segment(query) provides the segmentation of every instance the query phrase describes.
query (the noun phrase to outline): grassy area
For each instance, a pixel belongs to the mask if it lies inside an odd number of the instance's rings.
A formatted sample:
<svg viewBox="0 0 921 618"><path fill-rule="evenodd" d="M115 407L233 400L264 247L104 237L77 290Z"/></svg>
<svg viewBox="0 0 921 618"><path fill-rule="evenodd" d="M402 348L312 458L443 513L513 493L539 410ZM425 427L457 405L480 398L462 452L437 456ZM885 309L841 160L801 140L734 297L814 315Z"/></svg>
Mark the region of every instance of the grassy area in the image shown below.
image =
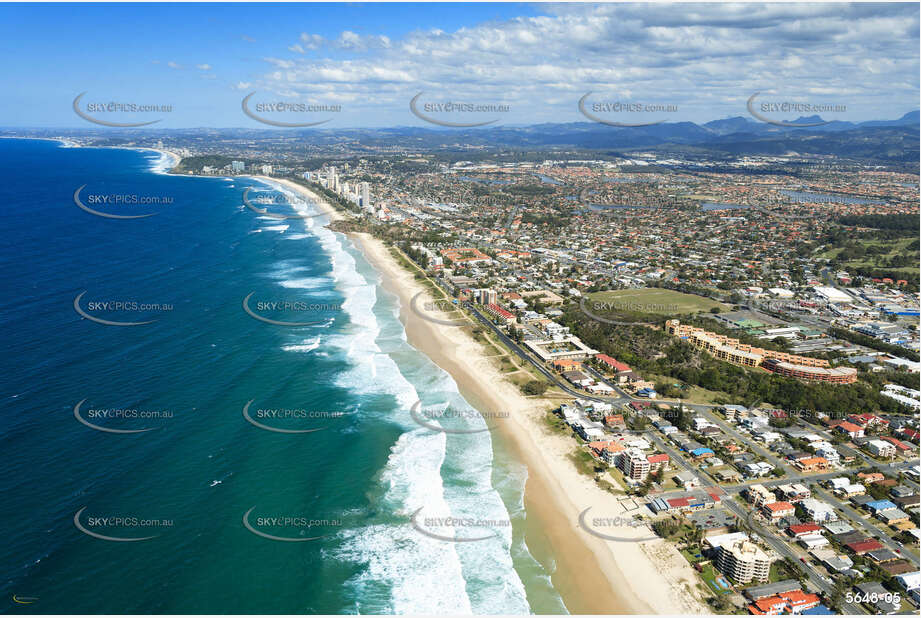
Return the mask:
<svg viewBox="0 0 921 618"><path fill-rule="evenodd" d="M628 313L638 313L671 316L701 312L707 312L714 308L718 308L723 311L731 310L731 306L708 298L667 289L655 288L641 288L639 289L611 290L590 294L588 298L592 303L603 303L610 306L597 308L602 312L606 310L615 313L620 311Z"/></svg>
<svg viewBox="0 0 921 618"><path fill-rule="evenodd" d="M732 400L729 394L719 391L714 391L693 385L688 385L675 378L671 377L654 374L645 374L644 379L657 383L678 384L682 387L682 399L688 402L707 404L715 404Z"/></svg>
<svg viewBox="0 0 921 618"><path fill-rule="evenodd" d="M717 584L716 579L722 579L728 583L728 580L714 568L712 564L708 564L703 566L700 574L709 589L713 592L719 594L726 594L732 591L733 589Z"/></svg>
<svg viewBox="0 0 921 618"><path fill-rule="evenodd" d="M685 558L689 563L693 565L706 560L706 559L702 554L699 547L693 547L693 552L687 548L681 549L680 552ZM693 555L694 553L701 554L700 558Z"/></svg>
<svg viewBox="0 0 921 618"><path fill-rule="evenodd" d="M569 457L573 462L580 473L591 477L595 477L596 469L599 465L589 452L580 448L580 449L569 454Z"/></svg>
<svg viewBox="0 0 921 618"><path fill-rule="evenodd" d="M916 273L917 269L910 266L893 268L885 267L880 265L890 258L908 253L907 246L917 239L911 237L887 240L873 239L857 239L858 244L867 249L872 248L881 250L879 254L858 259L848 260L843 263L845 268L876 268L885 270L891 273L903 273L907 274ZM843 247L833 247L818 254L821 258L835 259L843 251ZM918 250L913 251L917 261L918 255Z"/></svg>

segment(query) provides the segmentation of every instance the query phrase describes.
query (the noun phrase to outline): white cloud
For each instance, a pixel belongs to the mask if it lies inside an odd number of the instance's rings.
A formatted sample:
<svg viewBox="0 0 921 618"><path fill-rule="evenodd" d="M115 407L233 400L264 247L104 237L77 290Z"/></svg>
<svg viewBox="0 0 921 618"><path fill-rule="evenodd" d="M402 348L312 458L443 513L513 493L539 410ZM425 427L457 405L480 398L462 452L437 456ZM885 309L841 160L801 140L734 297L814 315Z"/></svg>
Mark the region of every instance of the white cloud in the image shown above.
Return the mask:
<svg viewBox="0 0 921 618"><path fill-rule="evenodd" d="M200 64L196 65L196 68L203 71L210 71L212 68L212 66L208 64Z"/></svg>
<svg viewBox="0 0 921 618"><path fill-rule="evenodd" d="M450 31L435 29L414 31L393 41L383 34L367 34L346 30L329 42L319 35L303 33L289 51L299 54L293 58L264 58L270 68L256 81L260 90L339 98L402 106L419 90L510 105L530 115L521 122L545 119L580 120L575 103L587 91L645 102L677 104L684 114L698 114L697 119L746 114L744 103L753 92L775 88L789 94L829 97L854 109L896 104L907 110L917 108L919 62L918 45L919 15L918 5L868 4L616 4L540 5L546 15L494 21ZM308 58L301 54L326 47L334 57Z"/></svg>
<svg viewBox="0 0 921 618"><path fill-rule="evenodd" d="M303 48L311 50L318 49L325 41L324 37L316 34L310 34L305 32L300 35L300 40L303 45Z"/></svg>

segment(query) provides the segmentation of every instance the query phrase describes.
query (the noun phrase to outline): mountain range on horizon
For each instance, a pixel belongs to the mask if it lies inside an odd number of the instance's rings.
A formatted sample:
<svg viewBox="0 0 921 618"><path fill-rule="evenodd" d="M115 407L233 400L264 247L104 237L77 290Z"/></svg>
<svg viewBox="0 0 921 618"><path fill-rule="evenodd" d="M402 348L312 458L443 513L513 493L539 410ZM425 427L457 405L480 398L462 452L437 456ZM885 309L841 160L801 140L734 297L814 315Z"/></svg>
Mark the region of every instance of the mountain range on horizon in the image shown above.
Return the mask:
<svg viewBox="0 0 921 618"><path fill-rule="evenodd" d="M790 154L826 155L907 165L915 170L919 165L919 111L915 109L894 120L876 120L859 122L833 121L818 125L823 119L819 116L802 117L784 122L811 126L780 126L741 116L719 119L700 124L688 121L670 122L632 127L618 127L591 121L521 125L498 124L469 128L447 128L435 125L374 128L322 127L282 129L267 128L197 128L175 129L151 127L123 129L97 127L71 128L3 128L7 135L59 136L64 135L85 135L94 137L98 143L118 144L130 140L148 139L157 135L200 141L213 136L243 139L295 137L318 147L341 145L344 139L369 149L397 146L460 153L485 148L508 148L522 150L586 149L615 154L627 154L630 150L645 149L680 155L702 155L713 158L728 158L748 155L775 156Z"/></svg>

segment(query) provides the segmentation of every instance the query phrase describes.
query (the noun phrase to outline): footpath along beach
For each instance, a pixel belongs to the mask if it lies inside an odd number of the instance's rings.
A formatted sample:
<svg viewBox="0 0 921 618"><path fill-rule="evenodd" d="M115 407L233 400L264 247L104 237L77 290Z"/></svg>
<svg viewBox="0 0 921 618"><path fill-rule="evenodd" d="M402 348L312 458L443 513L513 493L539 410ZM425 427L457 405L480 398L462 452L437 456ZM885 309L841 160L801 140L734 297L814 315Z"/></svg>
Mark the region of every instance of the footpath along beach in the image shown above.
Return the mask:
<svg viewBox="0 0 921 618"><path fill-rule="evenodd" d="M426 288L398 262L382 242L362 232L348 235L381 277L383 289L397 296L401 305L400 318L406 331L408 342L452 376L466 400L487 416L495 437L528 467L525 495L527 518L526 541L534 556L553 557L552 582L572 614L692 614L709 613L699 599L698 576L674 548L661 540L638 542L629 539L649 538L648 528L625 526L604 528L604 533L626 539L622 541L605 540L588 532L579 525L579 514L591 506L593 516L629 518L630 514L616 497L597 486L590 478L580 474L569 457L576 447L571 438L550 431L544 421L545 413L556 404L546 400L525 397L514 384L507 380L482 348L464 329L427 321L410 309L411 300L422 291L419 304L433 301ZM251 176L270 185L282 187L313 203L334 221L347 218L310 189L290 180L260 176Z"/></svg>

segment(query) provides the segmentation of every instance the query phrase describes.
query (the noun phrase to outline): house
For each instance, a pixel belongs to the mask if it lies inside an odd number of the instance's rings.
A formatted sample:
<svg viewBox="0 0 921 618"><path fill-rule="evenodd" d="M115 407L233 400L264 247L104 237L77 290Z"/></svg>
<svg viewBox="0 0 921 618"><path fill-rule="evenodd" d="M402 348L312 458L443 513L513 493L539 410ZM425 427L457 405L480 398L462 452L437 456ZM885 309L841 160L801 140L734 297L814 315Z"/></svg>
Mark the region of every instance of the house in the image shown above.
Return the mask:
<svg viewBox="0 0 921 618"><path fill-rule="evenodd" d="M584 387L593 384L594 380L581 371L571 370L573 371L564 371L562 374L566 380L575 385Z"/></svg>
<svg viewBox="0 0 921 618"><path fill-rule="evenodd" d="M844 545L856 555L863 555L871 551L882 549L883 545L878 541L874 539L865 539L867 540L852 542Z"/></svg>
<svg viewBox="0 0 921 618"><path fill-rule="evenodd" d="M877 564L881 564L887 562L899 560L899 556L889 549L887 548L880 549L871 551L866 554L868 558Z"/></svg>
<svg viewBox="0 0 921 618"><path fill-rule="evenodd" d="M838 520L838 517L831 505L817 499L809 498L801 501L799 505L808 518L817 523L824 523Z"/></svg>
<svg viewBox="0 0 921 618"><path fill-rule="evenodd" d="M690 453L695 459L700 459L714 456L714 452L712 449L704 447L700 447L692 450Z"/></svg>
<svg viewBox="0 0 921 618"><path fill-rule="evenodd" d="M921 571L915 571L902 574L895 577L896 581L901 588L905 590L909 597L912 598L916 606L918 605L919 597L919 590L921 590Z"/></svg>
<svg viewBox="0 0 921 618"><path fill-rule="evenodd" d="M654 473L660 470L668 470L670 466L670 456L664 453L659 453L657 454L646 456L650 466L650 473Z"/></svg>
<svg viewBox="0 0 921 618"><path fill-rule="evenodd" d="M776 491L779 497L784 500L794 504L803 500L811 497L811 492L808 487L800 483L796 483L792 484L784 484L777 487Z"/></svg>
<svg viewBox="0 0 921 618"><path fill-rule="evenodd" d="M762 506L762 510L767 517L772 521L776 521L782 518L793 515L795 511L794 505L785 501L775 501L777 502L768 503Z"/></svg>
<svg viewBox="0 0 921 618"><path fill-rule="evenodd" d="M625 446L609 441L602 451L601 456L605 463L612 466L616 466L620 455L625 450Z"/></svg>
<svg viewBox="0 0 921 618"><path fill-rule="evenodd" d="M774 470L773 466L766 462L756 462L754 463L744 463L741 467L741 471L747 478L756 478L765 476L769 474Z"/></svg>
<svg viewBox="0 0 921 618"><path fill-rule="evenodd" d="M822 526L810 523L805 524L800 524L791 526L785 531L794 538L799 538L803 536L818 534L822 530Z"/></svg>
<svg viewBox="0 0 921 618"><path fill-rule="evenodd" d="M836 495L846 497L865 494L866 490L862 484L853 484L849 478L845 477L837 477L839 478L830 479L827 483Z"/></svg>
<svg viewBox="0 0 921 618"><path fill-rule="evenodd" d="M825 470L829 468L828 460L822 457L809 457L807 458L801 459L794 464L799 470L806 472Z"/></svg>
<svg viewBox="0 0 921 618"><path fill-rule="evenodd" d="M867 413L852 415L848 416L850 422L867 430L878 428L884 428L889 425L889 421L875 415Z"/></svg>
<svg viewBox="0 0 921 618"><path fill-rule="evenodd" d="M842 421L835 426L835 430L848 436L853 439L853 438L864 437L864 429L856 424L846 421Z"/></svg>
<svg viewBox="0 0 921 618"><path fill-rule="evenodd" d="M802 546L808 550L818 549L826 547L830 544L829 540L820 534L812 534L810 535L804 535L798 538L797 540Z"/></svg>
<svg viewBox="0 0 921 618"><path fill-rule="evenodd" d="M818 595L802 591L802 589L758 600L747 608L752 615L767 615L800 614L809 609L816 607L821 603Z"/></svg>
<svg viewBox="0 0 921 618"><path fill-rule="evenodd" d="M848 571L853 568L854 563L850 558L845 555L836 554L833 550L820 548L810 551L811 555L822 563L830 572L841 573Z"/></svg>
<svg viewBox="0 0 921 618"><path fill-rule="evenodd" d="M902 454L909 453L912 449L910 445L890 436L885 436L881 439L892 444L895 448L897 452Z"/></svg>
<svg viewBox="0 0 921 618"><path fill-rule="evenodd" d="M687 470L674 476L675 481L682 485L683 488L687 490L700 487L701 483L700 480L693 471Z"/></svg>
<svg viewBox="0 0 921 618"><path fill-rule="evenodd" d="M610 429L617 430L626 428L625 419L624 421L623 415L607 415L604 419L604 425Z"/></svg>
<svg viewBox="0 0 921 618"><path fill-rule="evenodd" d="M856 476L860 479L866 484L874 484L883 481L886 477L881 473L877 472L865 473L859 472Z"/></svg>
<svg viewBox="0 0 921 618"><path fill-rule="evenodd" d="M727 468L715 472L715 476L719 482L730 483L736 483L741 481L741 475L738 471L731 469Z"/></svg>
<svg viewBox="0 0 921 618"><path fill-rule="evenodd" d="M897 506L892 502L888 500L874 500L866 503L865 507L873 513L874 515L882 511L890 509L897 509Z"/></svg>
<svg viewBox="0 0 921 618"><path fill-rule="evenodd" d="M902 510L897 508L885 510L877 513L875 516L887 525L896 526L910 521L910 516Z"/></svg>
<svg viewBox="0 0 921 618"><path fill-rule="evenodd" d="M900 609L900 603L895 603L894 594L885 589L879 582L864 582L854 586L855 597L859 599L866 604L873 606L878 613L883 614L890 614L894 613Z"/></svg>

